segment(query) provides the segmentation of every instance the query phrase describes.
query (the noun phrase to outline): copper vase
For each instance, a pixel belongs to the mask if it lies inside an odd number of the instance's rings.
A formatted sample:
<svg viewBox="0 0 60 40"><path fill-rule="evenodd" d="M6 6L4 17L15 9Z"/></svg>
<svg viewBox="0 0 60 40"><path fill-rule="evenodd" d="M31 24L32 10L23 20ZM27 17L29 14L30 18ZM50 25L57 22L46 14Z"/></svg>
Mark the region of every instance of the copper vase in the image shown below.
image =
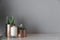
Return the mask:
<svg viewBox="0 0 60 40"><path fill-rule="evenodd" d="M19 30L18 33L18 37L22 38L23 36L23 30Z"/></svg>
<svg viewBox="0 0 60 40"><path fill-rule="evenodd" d="M23 37L27 37L27 30L25 28L23 31Z"/></svg>
<svg viewBox="0 0 60 40"><path fill-rule="evenodd" d="M7 31L6 29L7 33L6 36L9 37L10 37L10 31L11 25L9 24L7 24Z"/></svg>

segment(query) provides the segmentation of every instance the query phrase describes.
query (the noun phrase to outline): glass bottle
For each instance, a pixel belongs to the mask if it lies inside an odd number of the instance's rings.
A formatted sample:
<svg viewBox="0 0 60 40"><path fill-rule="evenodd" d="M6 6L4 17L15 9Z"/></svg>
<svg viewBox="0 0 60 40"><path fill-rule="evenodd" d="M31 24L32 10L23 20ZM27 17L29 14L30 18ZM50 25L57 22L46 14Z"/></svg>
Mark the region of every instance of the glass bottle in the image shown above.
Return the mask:
<svg viewBox="0 0 60 40"><path fill-rule="evenodd" d="M15 24L11 26L11 37L17 37L17 26L16 28Z"/></svg>

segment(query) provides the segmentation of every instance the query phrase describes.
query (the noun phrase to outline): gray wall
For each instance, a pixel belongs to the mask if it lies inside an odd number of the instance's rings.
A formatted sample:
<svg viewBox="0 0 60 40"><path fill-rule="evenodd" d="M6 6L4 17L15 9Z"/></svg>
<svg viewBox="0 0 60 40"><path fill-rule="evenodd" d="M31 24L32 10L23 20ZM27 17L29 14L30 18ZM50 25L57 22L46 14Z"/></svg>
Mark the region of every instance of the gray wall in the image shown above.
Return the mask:
<svg viewBox="0 0 60 40"><path fill-rule="evenodd" d="M6 16L9 16L9 13L7 12L8 10L8 6L6 1L4 0L0 0L0 33L4 33L5 31L6 25L5 24L5 20Z"/></svg>
<svg viewBox="0 0 60 40"><path fill-rule="evenodd" d="M17 25L21 23L24 23L26 26L29 33L60 33L60 0L6 0L5 3L7 3L6 8L8 9L7 12L8 14L9 12L9 16L15 16L16 20L15 21L17 22L15 22Z"/></svg>

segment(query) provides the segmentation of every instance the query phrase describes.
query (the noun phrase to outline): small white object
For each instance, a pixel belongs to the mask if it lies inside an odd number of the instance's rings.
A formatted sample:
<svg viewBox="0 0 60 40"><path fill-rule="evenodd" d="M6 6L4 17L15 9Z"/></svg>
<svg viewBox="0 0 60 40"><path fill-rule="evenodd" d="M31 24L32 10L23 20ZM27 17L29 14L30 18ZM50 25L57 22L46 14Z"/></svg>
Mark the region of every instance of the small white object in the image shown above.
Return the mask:
<svg viewBox="0 0 60 40"><path fill-rule="evenodd" d="M11 29L11 36L12 36L16 37L17 35L17 27L16 26L12 26Z"/></svg>

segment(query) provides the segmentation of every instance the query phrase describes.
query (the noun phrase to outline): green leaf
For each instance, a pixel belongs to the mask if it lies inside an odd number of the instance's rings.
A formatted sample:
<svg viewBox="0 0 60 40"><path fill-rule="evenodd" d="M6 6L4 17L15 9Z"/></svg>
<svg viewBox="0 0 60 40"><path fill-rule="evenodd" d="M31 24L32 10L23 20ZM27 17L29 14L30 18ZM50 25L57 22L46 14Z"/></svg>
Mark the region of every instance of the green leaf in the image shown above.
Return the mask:
<svg viewBox="0 0 60 40"><path fill-rule="evenodd" d="M6 16L6 24L8 24L8 16Z"/></svg>
<svg viewBox="0 0 60 40"><path fill-rule="evenodd" d="M13 16L9 18L9 20L10 24L14 24L14 17Z"/></svg>

